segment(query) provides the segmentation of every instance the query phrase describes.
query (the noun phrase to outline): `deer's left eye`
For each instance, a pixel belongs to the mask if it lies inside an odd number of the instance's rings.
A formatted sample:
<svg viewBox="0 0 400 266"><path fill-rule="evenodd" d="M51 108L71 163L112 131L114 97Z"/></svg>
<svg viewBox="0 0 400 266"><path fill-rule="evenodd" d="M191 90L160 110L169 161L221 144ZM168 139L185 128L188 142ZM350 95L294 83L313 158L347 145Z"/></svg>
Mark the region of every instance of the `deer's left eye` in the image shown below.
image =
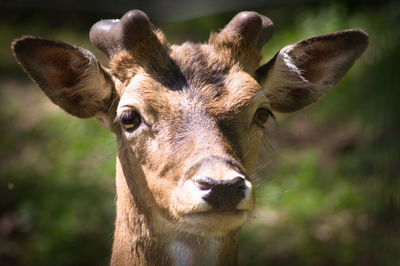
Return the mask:
<svg viewBox="0 0 400 266"><path fill-rule="evenodd" d="M265 108L259 108L256 112L254 116L254 120L259 126L264 127L266 122L268 121L269 117L274 117L272 113L269 109Z"/></svg>

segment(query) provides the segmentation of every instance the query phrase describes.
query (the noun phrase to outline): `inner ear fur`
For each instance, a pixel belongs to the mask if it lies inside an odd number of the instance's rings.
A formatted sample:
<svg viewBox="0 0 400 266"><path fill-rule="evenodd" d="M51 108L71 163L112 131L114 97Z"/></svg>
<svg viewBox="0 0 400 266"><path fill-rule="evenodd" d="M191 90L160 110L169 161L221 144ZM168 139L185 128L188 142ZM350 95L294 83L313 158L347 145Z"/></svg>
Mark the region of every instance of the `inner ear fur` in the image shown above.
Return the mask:
<svg viewBox="0 0 400 266"><path fill-rule="evenodd" d="M12 48L13 52L18 61L27 73L54 103L58 105L67 112L75 116L82 118L94 117L99 113L106 110L112 101L113 89L112 81L110 75L106 72L92 53L84 49L61 42L37 37L27 36L13 41Z"/></svg>
<svg viewBox="0 0 400 266"><path fill-rule="evenodd" d="M287 46L280 50L273 59L261 67L256 72L256 77L265 90L271 105L272 109L281 112L291 112L296 111L316 101L338 82L350 68L358 57L363 53L368 44L368 37L366 33L360 30L347 30L328 34L320 35L309 38Z"/></svg>

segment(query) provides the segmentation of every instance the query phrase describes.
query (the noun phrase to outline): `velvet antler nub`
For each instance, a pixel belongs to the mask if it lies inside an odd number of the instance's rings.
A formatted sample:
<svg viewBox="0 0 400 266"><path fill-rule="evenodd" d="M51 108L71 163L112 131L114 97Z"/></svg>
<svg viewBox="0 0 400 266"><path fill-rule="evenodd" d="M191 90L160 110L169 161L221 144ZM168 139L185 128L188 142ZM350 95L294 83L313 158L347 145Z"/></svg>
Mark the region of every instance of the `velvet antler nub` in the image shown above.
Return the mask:
<svg viewBox="0 0 400 266"><path fill-rule="evenodd" d="M258 50L261 50L262 46L272 37L273 31L273 24L271 20L265 16L261 15L256 12L245 11L237 14L225 27L219 34L223 39L227 40L232 40L240 38L244 39L248 44L252 46Z"/></svg>
<svg viewBox="0 0 400 266"><path fill-rule="evenodd" d="M90 31L90 39L93 44L102 51L110 58L123 50L128 51L133 49L137 43L149 37L154 34L149 19L145 13L139 10L131 10L124 15L120 20L103 20L98 22L93 25Z"/></svg>

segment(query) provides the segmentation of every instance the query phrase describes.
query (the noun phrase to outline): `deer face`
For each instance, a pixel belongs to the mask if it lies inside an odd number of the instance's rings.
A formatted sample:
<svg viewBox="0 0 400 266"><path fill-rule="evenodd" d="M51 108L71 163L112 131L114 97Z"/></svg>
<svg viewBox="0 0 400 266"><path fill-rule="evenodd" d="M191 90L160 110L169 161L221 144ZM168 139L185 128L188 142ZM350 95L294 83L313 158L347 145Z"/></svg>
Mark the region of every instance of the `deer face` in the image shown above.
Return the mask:
<svg viewBox="0 0 400 266"><path fill-rule="evenodd" d="M182 46L171 48L171 58L176 64L178 73L172 75L173 79L180 74L185 78L173 88L158 81L159 77L154 77L145 72L135 75L123 89L117 110L118 134L121 144L130 154L129 158L134 158L139 161L147 180L148 186L155 201L169 219L178 220L181 227L187 223L194 227L209 213L229 215L235 220L223 227L237 226L243 222L246 214L253 209L254 201L250 177L257 155L263 133L263 127L269 115L269 104L260 92L261 88L251 75L234 65L224 70L221 62L213 61L207 45L186 44ZM189 64L185 60L191 60L200 53L204 53L202 61ZM212 225L207 218L207 227L221 228L220 224ZM210 67L214 67L213 73L208 73ZM196 219L190 223L187 218ZM170 78L166 76L163 80Z"/></svg>
<svg viewBox="0 0 400 266"><path fill-rule="evenodd" d="M185 43L179 46L168 46L162 32L153 30L146 15L140 11L130 11L118 21L110 20L100 21L93 26L90 35L92 42L110 57L110 69L103 68L90 52L77 47L58 42L32 37L25 37L14 42L13 50L20 63L51 100L73 115L80 117L96 117L117 135L119 150L118 165L125 179L117 182L117 186L128 186L130 194L141 202L143 209L150 210L152 223L163 223L183 231L212 234L229 231L240 227L254 207L254 192L250 181L263 135L263 128L273 110L282 112L295 111L315 101L339 80L366 48L367 36L357 29L313 37L285 47L266 65L259 67L260 49L272 35L272 22L267 18L254 12L240 12L219 34L212 34L207 44Z"/></svg>

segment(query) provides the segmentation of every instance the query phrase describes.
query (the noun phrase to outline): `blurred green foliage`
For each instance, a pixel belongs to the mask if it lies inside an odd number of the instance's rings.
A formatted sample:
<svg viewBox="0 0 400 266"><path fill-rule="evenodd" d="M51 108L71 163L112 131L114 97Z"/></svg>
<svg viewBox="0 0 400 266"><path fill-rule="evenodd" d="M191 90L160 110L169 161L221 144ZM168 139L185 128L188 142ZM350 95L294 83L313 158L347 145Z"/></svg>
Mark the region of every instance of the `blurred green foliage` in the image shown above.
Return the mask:
<svg viewBox="0 0 400 266"><path fill-rule="evenodd" d="M0 226L0 265L70 265L107 264L111 241L114 211L113 200L114 185L113 180L116 144L114 138L95 121L79 121L72 117L68 117L60 110L40 106L48 104L38 99L45 96L35 93L32 85L27 86L33 91L26 93L27 88L15 88L11 83L3 82L4 86L1 91L0 104L8 107L3 109L0 119L3 128L0 141L1 147L0 211L1 215Z"/></svg>
<svg viewBox="0 0 400 266"><path fill-rule="evenodd" d="M278 125L270 124L266 136L266 147L261 154L257 170L256 189L257 207L253 216L245 227L240 239L240 265L400 265L400 161L400 122L399 88L400 80L397 67L400 56L400 5L394 2L372 5L356 6L349 1L336 1L290 6L278 6L259 12L268 15L276 24L276 34L264 48L265 59L270 58L284 45L312 35L350 28L363 28L370 36L370 47L345 78L323 100L304 111L288 116L278 116ZM94 50L86 36L88 27L85 23L73 22L55 26L40 15L32 15L20 25L0 18L0 58L0 87L1 125L0 154L0 265L108 265L112 239L114 212L114 176L116 145L114 136L93 120L78 120L66 115L56 107L24 76L16 65L8 47L12 39L22 34L40 35L69 42ZM230 13L188 21L160 24L171 42L206 40L210 30L217 31L234 15Z"/></svg>

